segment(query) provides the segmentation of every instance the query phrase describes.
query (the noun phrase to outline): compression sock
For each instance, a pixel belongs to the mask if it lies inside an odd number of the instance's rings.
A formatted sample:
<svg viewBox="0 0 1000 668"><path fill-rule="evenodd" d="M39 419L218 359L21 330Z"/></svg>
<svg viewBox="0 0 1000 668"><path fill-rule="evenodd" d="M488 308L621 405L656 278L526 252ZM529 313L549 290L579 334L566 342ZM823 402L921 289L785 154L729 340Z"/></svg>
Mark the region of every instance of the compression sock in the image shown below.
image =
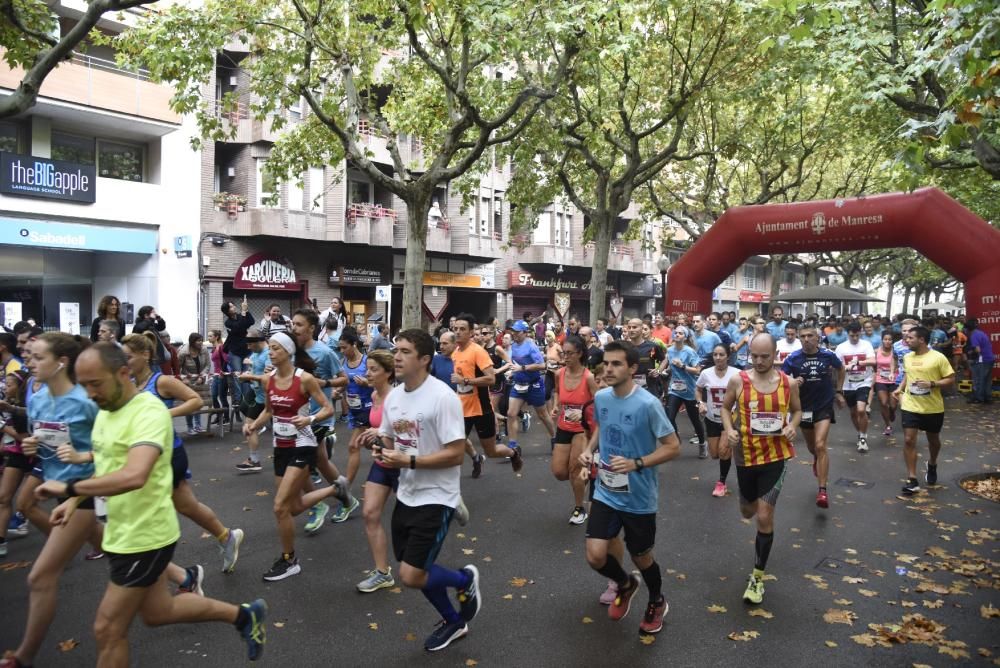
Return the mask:
<svg viewBox="0 0 1000 668"><path fill-rule="evenodd" d="M442 587L438 588L425 587L422 592L427 599L447 623L455 623L461 620L460 616L452 604L446 588Z"/></svg>
<svg viewBox="0 0 1000 668"><path fill-rule="evenodd" d="M424 589L443 589L448 588L463 589L470 584L470 576L464 571L453 570L434 564L428 571L428 578Z"/></svg>
<svg viewBox="0 0 1000 668"><path fill-rule="evenodd" d="M732 459L721 459L720 457L719 463L720 473L719 482L725 483L727 479L732 463Z"/></svg>
<svg viewBox="0 0 1000 668"><path fill-rule="evenodd" d="M236 619L234 625L238 630L242 630L251 620L248 609L239 605Z"/></svg>
<svg viewBox="0 0 1000 668"><path fill-rule="evenodd" d="M662 598L662 576L658 563L654 560L652 564L647 568L639 571L649 591L649 603L658 603Z"/></svg>
<svg viewBox="0 0 1000 668"><path fill-rule="evenodd" d="M619 562L612 554L607 554L604 566L595 570L603 576L615 582L619 585L619 589L627 585L629 578Z"/></svg>
<svg viewBox="0 0 1000 668"><path fill-rule="evenodd" d="M756 554L755 570L759 570L763 572L765 568L773 542L773 533L765 533L758 531L756 536L755 545L755 556Z"/></svg>

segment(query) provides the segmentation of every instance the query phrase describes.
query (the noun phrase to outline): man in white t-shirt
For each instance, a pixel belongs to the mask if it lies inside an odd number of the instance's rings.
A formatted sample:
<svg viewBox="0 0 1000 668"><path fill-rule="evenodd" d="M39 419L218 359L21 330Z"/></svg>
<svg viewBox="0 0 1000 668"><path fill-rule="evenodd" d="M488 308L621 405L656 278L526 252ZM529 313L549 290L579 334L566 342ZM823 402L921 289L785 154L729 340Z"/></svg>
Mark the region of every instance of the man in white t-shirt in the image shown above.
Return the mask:
<svg viewBox="0 0 1000 668"><path fill-rule="evenodd" d="M777 353L776 363L780 365L792 353L802 348L802 344L797 335L797 329L794 323L788 323L785 327L785 334L784 338L776 339Z"/></svg>
<svg viewBox="0 0 1000 668"><path fill-rule="evenodd" d="M862 326L855 320L847 326L848 340L837 345L835 352L845 367L845 377L843 387L843 394L853 422L858 434L857 441L857 452L868 452L867 435L869 420L866 408L873 381L876 358L874 350L869 341L861 338Z"/></svg>
<svg viewBox="0 0 1000 668"><path fill-rule="evenodd" d="M400 469L396 503L391 522L394 556L401 562L399 572L403 585L421 590L443 619L424 643L427 651L441 650L468 633L467 623L475 617L480 607L479 572L473 564L458 570L449 569L435 563L453 516L464 510L460 495L460 479L466 436L461 402L453 389L428 373L434 351L433 339L424 330L410 329L398 333L394 356L397 379L401 382L385 399L380 429L381 443L373 448L376 459L388 467ZM460 610L456 611L448 595L448 588L456 589Z"/></svg>

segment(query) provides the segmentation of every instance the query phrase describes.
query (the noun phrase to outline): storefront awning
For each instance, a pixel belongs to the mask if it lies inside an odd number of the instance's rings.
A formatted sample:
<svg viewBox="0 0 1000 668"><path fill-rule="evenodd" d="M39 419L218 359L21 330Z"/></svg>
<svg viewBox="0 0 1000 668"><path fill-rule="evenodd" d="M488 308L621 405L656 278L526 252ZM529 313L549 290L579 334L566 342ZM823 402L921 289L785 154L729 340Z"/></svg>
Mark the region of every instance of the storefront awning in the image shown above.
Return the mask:
<svg viewBox="0 0 1000 668"><path fill-rule="evenodd" d="M48 221L20 218L0 217L0 244L24 246L52 249L123 252L128 253L156 254L158 243L158 230Z"/></svg>

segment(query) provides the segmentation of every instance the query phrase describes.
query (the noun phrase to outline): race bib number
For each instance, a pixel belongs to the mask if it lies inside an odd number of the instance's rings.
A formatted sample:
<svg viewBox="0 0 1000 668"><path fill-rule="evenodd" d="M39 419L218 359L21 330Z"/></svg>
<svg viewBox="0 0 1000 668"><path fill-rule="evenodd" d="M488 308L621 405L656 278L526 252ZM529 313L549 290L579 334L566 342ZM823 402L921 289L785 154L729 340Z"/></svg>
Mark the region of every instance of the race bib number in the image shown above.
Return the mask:
<svg viewBox="0 0 1000 668"><path fill-rule="evenodd" d="M33 426L33 435L39 439L41 446L56 451L60 445L69 445L71 442L68 423L63 422L34 421Z"/></svg>
<svg viewBox="0 0 1000 668"><path fill-rule="evenodd" d="M646 374L636 374L633 378L635 384L640 387L646 387Z"/></svg>
<svg viewBox="0 0 1000 668"><path fill-rule="evenodd" d="M921 396L928 395L932 392L930 388L922 388L915 385L908 385L908 390L911 395L916 396Z"/></svg>
<svg viewBox="0 0 1000 668"><path fill-rule="evenodd" d="M879 369L877 375L878 382L887 384L892 382L892 377L891 370L887 369Z"/></svg>
<svg viewBox="0 0 1000 668"><path fill-rule="evenodd" d="M563 417L566 422L577 423L582 422L583 414L582 406L576 405L563 405Z"/></svg>
<svg viewBox="0 0 1000 668"><path fill-rule="evenodd" d="M473 386L465 384L458 384L456 390L457 394L468 394L473 393L475 388ZM359 404L360 407L360 401Z"/></svg>
<svg viewBox="0 0 1000 668"><path fill-rule="evenodd" d="M298 432L298 428L291 422L292 418L282 417L275 417L273 421L273 428L275 436L282 439L296 439Z"/></svg>
<svg viewBox="0 0 1000 668"><path fill-rule="evenodd" d="M530 384L526 383L515 383L514 388L518 393L527 393L530 389Z"/></svg>
<svg viewBox="0 0 1000 668"><path fill-rule="evenodd" d="M847 372L847 381L854 383L864 380L865 376L865 372L856 368L852 368L848 374Z"/></svg>
<svg viewBox="0 0 1000 668"><path fill-rule="evenodd" d="M784 422L783 415L779 412L750 412L750 427L752 436L774 436L780 434Z"/></svg>
<svg viewBox="0 0 1000 668"><path fill-rule="evenodd" d="M680 379L673 379L670 384L670 390L677 392L685 392L687 389L687 385L685 381Z"/></svg>
<svg viewBox="0 0 1000 668"><path fill-rule="evenodd" d="M717 388L713 387L708 389L708 396L707 394L709 408L714 412L718 412L721 407L725 394L727 388Z"/></svg>
<svg viewBox="0 0 1000 668"><path fill-rule="evenodd" d="M362 405L361 399L359 395L351 393L348 393L346 396L348 407L352 409L360 409Z"/></svg>
<svg viewBox="0 0 1000 668"><path fill-rule="evenodd" d="M802 422L812 422L813 418L813 411L803 411L801 419Z"/></svg>
<svg viewBox="0 0 1000 668"><path fill-rule="evenodd" d="M615 472L611 469L610 464L601 460L598 464L598 478L602 488L606 491L613 493L629 493L628 474Z"/></svg>
<svg viewBox="0 0 1000 668"><path fill-rule="evenodd" d="M417 445L415 440L410 438L397 435L395 441L395 447L403 454L407 456L415 456L419 454Z"/></svg>

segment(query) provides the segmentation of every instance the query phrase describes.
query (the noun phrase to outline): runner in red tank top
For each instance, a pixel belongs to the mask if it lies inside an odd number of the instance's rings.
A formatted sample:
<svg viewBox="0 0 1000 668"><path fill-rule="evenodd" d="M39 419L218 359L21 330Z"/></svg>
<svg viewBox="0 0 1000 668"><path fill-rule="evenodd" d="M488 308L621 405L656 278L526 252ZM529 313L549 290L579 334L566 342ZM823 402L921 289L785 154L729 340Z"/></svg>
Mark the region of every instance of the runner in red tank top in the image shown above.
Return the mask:
<svg viewBox="0 0 1000 668"><path fill-rule="evenodd" d="M582 525L587 519L588 515L583 504L587 480L580 476L579 458L587 444L587 437L583 428L584 409L588 402L592 402L597 389L596 381L585 365L588 354L587 347L579 336L569 335L562 346L564 366L556 373L556 385L553 392L554 406L553 417L557 419L557 427L550 469L557 480L570 480L575 504L569 523L573 525Z"/></svg>
<svg viewBox="0 0 1000 668"><path fill-rule="evenodd" d="M315 464L317 456L317 441L310 427L316 421L322 421L333 415L332 404L322 391L318 382L307 370L314 368L314 361L287 333L279 332L272 336L268 342L271 362L275 370L268 379L264 411L254 420L244 422L243 433L247 435L255 432L273 418L274 449L274 463L276 486L274 509L283 552L263 578L267 581L278 581L299 573L301 569L294 548L294 517L329 497L335 496L344 503L349 502L347 479L341 476L333 485L307 493L303 493L311 465ZM320 410L312 416L308 414L310 397L320 405Z"/></svg>

